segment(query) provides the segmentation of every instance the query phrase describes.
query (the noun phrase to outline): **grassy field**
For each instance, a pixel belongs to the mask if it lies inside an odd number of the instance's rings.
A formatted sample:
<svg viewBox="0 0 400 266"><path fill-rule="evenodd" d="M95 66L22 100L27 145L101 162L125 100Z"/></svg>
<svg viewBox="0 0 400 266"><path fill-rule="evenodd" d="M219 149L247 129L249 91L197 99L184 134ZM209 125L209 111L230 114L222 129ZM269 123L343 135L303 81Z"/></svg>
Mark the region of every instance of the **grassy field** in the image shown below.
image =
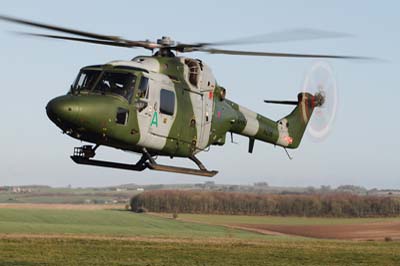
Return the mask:
<svg viewBox="0 0 400 266"><path fill-rule="evenodd" d="M159 237L168 237L203 238L207 237L242 238L252 239L257 238L269 238L266 236L239 230L235 230L220 226L214 226L177 221L170 219L155 217L143 214L138 214L127 211L113 209L109 210L79 210L25 209L0 209L0 234L12 233L25 234L83 234L109 236L136 236Z"/></svg>
<svg viewBox="0 0 400 266"><path fill-rule="evenodd" d="M309 265L383 265L387 266L394 265L399 265L400 257L399 249L400 244L395 242L383 242L379 243L369 242L356 243L332 241L298 241L294 242L285 240L267 241L258 244L242 242L232 243L227 243L167 242L134 241L116 240L59 239L23 238L0 238L0 265L67 265L105 265L109 266L116 265L163 265L167 266L178 265L231 265L251 266L258 265L284 265L288 266Z"/></svg>
<svg viewBox="0 0 400 266"><path fill-rule="evenodd" d="M295 237L268 236L219 226L187 222L118 210L28 209L0 208L0 265L25 265L29 266L56 265L168 265L253 265L366 265L400 265L400 242L366 241L362 242L327 240L317 240ZM203 220L216 222L228 220L236 224L235 218L248 224L251 219L271 219L277 223L280 218L266 217L204 216ZM291 223L300 223L302 218L291 218ZM311 221L321 223L320 219ZM179 217L188 217L179 213Z"/></svg>

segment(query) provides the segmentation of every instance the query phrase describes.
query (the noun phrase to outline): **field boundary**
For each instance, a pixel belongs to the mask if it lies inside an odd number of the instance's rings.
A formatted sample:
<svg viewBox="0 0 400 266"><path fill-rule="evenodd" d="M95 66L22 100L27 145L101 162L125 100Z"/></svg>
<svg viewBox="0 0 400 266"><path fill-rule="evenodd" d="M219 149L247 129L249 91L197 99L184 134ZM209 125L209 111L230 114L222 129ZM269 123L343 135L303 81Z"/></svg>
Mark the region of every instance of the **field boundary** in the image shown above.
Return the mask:
<svg viewBox="0 0 400 266"><path fill-rule="evenodd" d="M5 239L63 239L86 240L100 240L98 241L106 240L134 242L169 243L186 243L209 244L234 244L265 245L270 242L267 240L256 240L242 239L223 237L198 238L176 237L175 238L167 237L137 236L115 236L99 235L77 234L30 234L8 233L0 233L0 240Z"/></svg>

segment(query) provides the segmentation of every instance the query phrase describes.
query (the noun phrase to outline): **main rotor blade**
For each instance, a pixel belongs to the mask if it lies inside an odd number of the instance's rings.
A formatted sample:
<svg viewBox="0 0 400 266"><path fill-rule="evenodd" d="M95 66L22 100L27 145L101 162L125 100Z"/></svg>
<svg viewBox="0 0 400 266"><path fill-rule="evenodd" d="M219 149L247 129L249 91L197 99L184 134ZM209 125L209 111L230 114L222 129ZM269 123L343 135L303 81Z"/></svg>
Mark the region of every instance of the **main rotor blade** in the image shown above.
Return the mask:
<svg viewBox="0 0 400 266"><path fill-rule="evenodd" d="M75 35L97 39L103 40L116 41L121 40L121 38L116 36L103 35L89 32L72 29L57 26L41 23L26 20L7 16L1 15L0 16L0 20L2 20L19 24L21 24L45 29L67 33Z"/></svg>
<svg viewBox="0 0 400 266"><path fill-rule="evenodd" d="M298 103L298 101L284 101L268 100L264 100L265 103L279 104L290 105L297 105Z"/></svg>
<svg viewBox="0 0 400 266"><path fill-rule="evenodd" d="M353 35L337 32L326 31L311 29L303 28L305 29L294 29L257 35L250 36L246 37L215 42L189 43L181 43L171 48L178 50L183 52L188 51L192 48L223 46L235 45L250 44L272 43L283 42L297 41L308 40L325 39L334 38L340 38L353 37Z"/></svg>
<svg viewBox="0 0 400 266"><path fill-rule="evenodd" d="M353 56L332 55L316 54L303 54L285 53L263 52L248 51L232 50L228 50L209 48L195 48L191 50L194 52L198 51L199 52L206 52L212 54L217 54L236 55L255 56L278 57L302 58L320 58L343 59L351 59L366 60L370 60L374 58L365 57Z"/></svg>
<svg viewBox="0 0 400 266"><path fill-rule="evenodd" d="M36 27L51 30L80 36L90 38L106 41L109 41L123 43L128 43L132 47L140 47L148 49L152 49L159 48L158 44L148 41L136 41L123 39L117 36L104 35L100 34L72 29L47 24L35 22L17 18L1 15L0 16L0 20Z"/></svg>
<svg viewBox="0 0 400 266"><path fill-rule="evenodd" d="M52 35L42 34L28 33L20 32L16 32L17 34L29 36L56 39L66 40L73 41L83 42L102 45L113 46L129 48L136 47L126 43L122 43L109 41L96 40L90 39L79 38L64 36Z"/></svg>
<svg viewBox="0 0 400 266"><path fill-rule="evenodd" d="M201 44L204 46L221 46L230 45L253 44L269 43L286 42L294 41L313 40L321 39L344 38L353 37L353 35L344 33L337 32L325 31L313 29L303 28L305 29L294 29L268 33L266 34L255 35L247 37L234 39L223 41L207 43Z"/></svg>

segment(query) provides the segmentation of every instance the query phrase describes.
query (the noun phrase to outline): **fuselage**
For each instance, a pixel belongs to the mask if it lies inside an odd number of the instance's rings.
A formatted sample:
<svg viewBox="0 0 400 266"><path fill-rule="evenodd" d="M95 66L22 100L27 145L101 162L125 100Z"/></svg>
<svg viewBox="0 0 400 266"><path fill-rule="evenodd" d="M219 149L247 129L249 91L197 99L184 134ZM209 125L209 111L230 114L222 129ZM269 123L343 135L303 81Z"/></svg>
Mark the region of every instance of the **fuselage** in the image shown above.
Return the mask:
<svg viewBox="0 0 400 266"><path fill-rule="evenodd" d="M115 61L102 65L83 67L67 95L57 97L49 102L46 109L49 118L69 136L85 141L140 153L144 147L152 154L176 157L187 157L206 149L211 145L224 145L227 131L247 136L253 144L255 139L290 148L296 148L302 137L288 129L289 124L287 120L273 121L225 98L225 89L218 85L210 68L199 60L181 57L145 57L141 56L129 61Z"/></svg>

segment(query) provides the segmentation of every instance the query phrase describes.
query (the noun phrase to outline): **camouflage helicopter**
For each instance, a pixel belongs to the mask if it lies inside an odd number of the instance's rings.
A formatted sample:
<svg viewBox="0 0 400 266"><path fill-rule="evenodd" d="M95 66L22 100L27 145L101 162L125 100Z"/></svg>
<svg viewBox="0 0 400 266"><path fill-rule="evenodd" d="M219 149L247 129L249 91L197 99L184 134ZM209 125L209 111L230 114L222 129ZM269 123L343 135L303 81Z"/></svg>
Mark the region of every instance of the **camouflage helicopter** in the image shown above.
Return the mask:
<svg viewBox="0 0 400 266"><path fill-rule="evenodd" d="M226 89L217 83L210 67L198 59L178 56L177 53L202 52L216 54L280 57L350 59L361 59L361 57L329 55L280 53L228 50L214 48L219 46L255 42L252 38L210 43L175 43L170 37L163 37L156 42L128 40L118 37L92 33L5 16L0 16L1 20L69 34L77 37L44 34L24 33L33 36L128 48L140 47L155 52L150 56L138 56L129 61L114 61L99 65L86 66L82 68L67 94L53 99L46 106L47 115L64 133L76 139L94 144L75 148L71 159L78 164L90 165L140 171L147 169L213 177L218 171L210 171L197 159L196 154L207 149L212 145L225 145L227 132L247 136L249 140L248 152L252 153L255 139L285 148L294 149L298 147L315 108L323 107L327 99L324 91L318 91L314 94L304 91L298 94L296 101L264 101L270 103L295 105L293 111L278 121L274 121L262 115L252 111L226 98ZM128 164L94 159L97 150L102 145L143 154L137 164ZM268 35L262 42L342 37L343 34L312 31L304 31L300 35L295 30L295 37L273 34ZM189 158L197 165L199 169L157 164L155 156L164 156Z"/></svg>

